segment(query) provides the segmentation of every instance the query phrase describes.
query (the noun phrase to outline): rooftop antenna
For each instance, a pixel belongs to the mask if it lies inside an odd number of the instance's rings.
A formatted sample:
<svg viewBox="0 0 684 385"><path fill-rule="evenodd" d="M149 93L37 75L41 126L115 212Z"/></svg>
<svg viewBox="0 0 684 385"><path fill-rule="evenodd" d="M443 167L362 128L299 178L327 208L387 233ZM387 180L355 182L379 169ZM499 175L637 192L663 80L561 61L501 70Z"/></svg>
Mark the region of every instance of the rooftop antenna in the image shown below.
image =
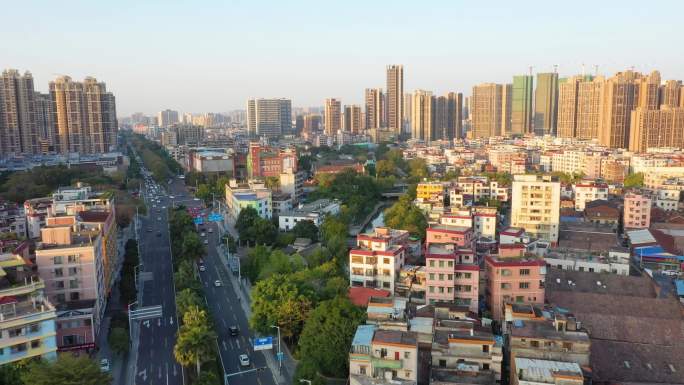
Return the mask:
<svg viewBox="0 0 684 385"><path fill-rule="evenodd" d="M557 73L558 64L555 64L553 65L554 69L554 73Z"/></svg>
<svg viewBox="0 0 684 385"><path fill-rule="evenodd" d="M533 66L529 66L528 69L529 67L529 75L532 76L533 72Z"/></svg>
<svg viewBox="0 0 684 385"><path fill-rule="evenodd" d="M582 72L582 76L584 79L585 75L585 64L583 63L581 64Z"/></svg>
<svg viewBox="0 0 684 385"><path fill-rule="evenodd" d="M599 67L598 64L595 64L594 66L595 72L595 76L598 76L598 71Z"/></svg>

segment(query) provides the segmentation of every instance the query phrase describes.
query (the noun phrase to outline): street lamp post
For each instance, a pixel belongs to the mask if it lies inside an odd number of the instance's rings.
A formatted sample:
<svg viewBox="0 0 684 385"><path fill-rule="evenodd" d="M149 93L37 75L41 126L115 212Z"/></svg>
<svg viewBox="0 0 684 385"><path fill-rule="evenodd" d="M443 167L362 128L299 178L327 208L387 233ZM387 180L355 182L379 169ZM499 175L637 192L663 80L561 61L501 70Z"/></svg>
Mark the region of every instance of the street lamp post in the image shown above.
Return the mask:
<svg viewBox="0 0 684 385"><path fill-rule="evenodd" d="M282 357L281 342L281 338L280 327L275 325L271 325L271 328L276 328L278 333L278 352L279 370L279 374L282 370Z"/></svg>
<svg viewBox="0 0 684 385"><path fill-rule="evenodd" d="M134 342L133 341L133 334L131 317L130 312L131 314L131 309L133 305L138 303L138 301L134 301L134 302L128 304L128 311L129 331L129 335L130 343Z"/></svg>

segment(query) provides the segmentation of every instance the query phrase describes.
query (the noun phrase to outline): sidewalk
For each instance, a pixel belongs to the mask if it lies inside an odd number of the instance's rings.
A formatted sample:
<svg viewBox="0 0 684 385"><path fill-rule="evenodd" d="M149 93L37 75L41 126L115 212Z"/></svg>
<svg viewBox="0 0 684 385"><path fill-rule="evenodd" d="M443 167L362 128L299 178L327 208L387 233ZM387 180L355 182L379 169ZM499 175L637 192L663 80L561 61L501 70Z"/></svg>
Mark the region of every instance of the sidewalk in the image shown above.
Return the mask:
<svg viewBox="0 0 684 385"><path fill-rule="evenodd" d="M241 285L238 281L238 277L230 270L229 263L227 258L228 254L224 246L218 246L216 250L222 265L230 279L231 284L235 293L240 299L240 304L247 318L251 318L251 288L248 281L243 278ZM286 344L282 344L282 351L284 355L284 359L282 363L282 372L280 372L278 362L275 355L277 347L272 350L273 354L269 354L266 352L262 352L266 360L267 364L273 375L274 379L277 384L290 384L296 368L296 362L292 356Z"/></svg>

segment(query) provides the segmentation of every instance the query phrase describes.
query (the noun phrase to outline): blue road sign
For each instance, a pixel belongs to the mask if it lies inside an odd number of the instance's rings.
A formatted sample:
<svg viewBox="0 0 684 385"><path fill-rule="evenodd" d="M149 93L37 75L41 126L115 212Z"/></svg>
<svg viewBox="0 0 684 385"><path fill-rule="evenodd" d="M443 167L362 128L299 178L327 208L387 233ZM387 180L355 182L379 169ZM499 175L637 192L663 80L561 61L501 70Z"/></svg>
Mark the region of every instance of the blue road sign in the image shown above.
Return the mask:
<svg viewBox="0 0 684 385"><path fill-rule="evenodd" d="M284 355L284 353L283 352L279 352L278 351L277 356L278 361L283 361Z"/></svg>
<svg viewBox="0 0 684 385"><path fill-rule="evenodd" d="M254 341L254 351L265 350L267 350L272 349L273 345L273 338L269 336L270 337L259 338L255 338Z"/></svg>
<svg viewBox="0 0 684 385"><path fill-rule="evenodd" d="M209 213L208 219L209 221L218 222L222 222L223 220L223 218L221 214L217 213L211 213L210 215Z"/></svg>
<svg viewBox="0 0 684 385"><path fill-rule="evenodd" d="M201 216L197 216L199 217L194 218L194 222L196 225L200 225L204 223L204 221L202 217Z"/></svg>

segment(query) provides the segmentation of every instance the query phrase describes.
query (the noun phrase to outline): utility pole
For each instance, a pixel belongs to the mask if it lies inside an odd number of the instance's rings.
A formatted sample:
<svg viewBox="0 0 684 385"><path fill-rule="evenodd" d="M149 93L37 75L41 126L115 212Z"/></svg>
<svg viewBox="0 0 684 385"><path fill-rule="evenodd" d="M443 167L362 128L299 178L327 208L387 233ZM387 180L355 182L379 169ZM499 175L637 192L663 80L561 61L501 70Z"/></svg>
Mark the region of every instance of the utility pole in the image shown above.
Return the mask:
<svg viewBox="0 0 684 385"><path fill-rule="evenodd" d="M276 328L278 333L278 353L279 369L279 373L283 372L282 371L282 362L283 356L282 358L281 344L280 327L275 325L272 325L271 328Z"/></svg>

